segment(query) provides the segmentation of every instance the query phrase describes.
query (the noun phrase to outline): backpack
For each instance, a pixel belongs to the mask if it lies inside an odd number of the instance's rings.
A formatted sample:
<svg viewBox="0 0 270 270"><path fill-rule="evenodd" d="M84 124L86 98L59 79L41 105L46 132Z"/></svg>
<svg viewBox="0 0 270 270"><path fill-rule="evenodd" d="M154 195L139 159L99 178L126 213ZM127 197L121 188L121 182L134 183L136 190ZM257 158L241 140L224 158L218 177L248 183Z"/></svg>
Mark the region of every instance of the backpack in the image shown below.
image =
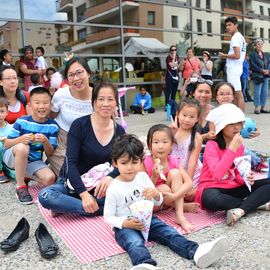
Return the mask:
<svg viewBox="0 0 270 270"><path fill-rule="evenodd" d="M168 103L169 104L171 108L170 107L171 111L171 115L173 118L174 119L176 115L177 110L177 106L178 106L176 101L174 100L169 100Z"/></svg>

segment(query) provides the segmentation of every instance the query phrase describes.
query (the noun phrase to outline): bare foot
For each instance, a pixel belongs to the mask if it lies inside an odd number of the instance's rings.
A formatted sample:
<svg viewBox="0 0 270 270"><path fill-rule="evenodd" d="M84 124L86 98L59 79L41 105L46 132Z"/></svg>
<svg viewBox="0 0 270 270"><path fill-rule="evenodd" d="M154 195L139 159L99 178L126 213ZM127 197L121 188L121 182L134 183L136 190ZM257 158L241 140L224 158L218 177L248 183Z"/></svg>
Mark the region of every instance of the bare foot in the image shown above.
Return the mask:
<svg viewBox="0 0 270 270"><path fill-rule="evenodd" d="M193 202L187 203L185 201L184 206L184 212L198 213L200 206L200 204L198 203Z"/></svg>
<svg viewBox="0 0 270 270"><path fill-rule="evenodd" d="M180 216L182 217L175 217L175 222L180 225L181 225L181 226L184 230L186 233L190 233L195 230L195 226L193 225L189 222L188 222L184 216Z"/></svg>
<svg viewBox="0 0 270 270"><path fill-rule="evenodd" d="M164 192L163 195L164 199L164 203L167 205L174 205L175 201L177 198L175 195L175 194L168 192Z"/></svg>

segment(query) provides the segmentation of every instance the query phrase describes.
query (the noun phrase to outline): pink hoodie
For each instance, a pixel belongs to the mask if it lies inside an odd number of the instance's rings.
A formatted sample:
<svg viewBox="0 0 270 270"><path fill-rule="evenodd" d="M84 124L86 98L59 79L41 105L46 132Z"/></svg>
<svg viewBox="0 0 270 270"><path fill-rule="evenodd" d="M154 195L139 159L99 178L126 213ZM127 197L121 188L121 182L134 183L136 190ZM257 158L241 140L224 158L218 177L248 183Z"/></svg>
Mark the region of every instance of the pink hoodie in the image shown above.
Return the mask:
<svg viewBox="0 0 270 270"><path fill-rule="evenodd" d="M204 153L204 158L203 165L199 182L198 188L195 195L195 201L199 203L202 208L202 194L205 189L212 188L220 188L229 189L236 188L240 186L244 185L244 180L240 175L238 171L233 164L235 158L239 157L244 155L244 146L242 145L234 152L228 149L221 150L218 145L216 141L209 141L206 145Z"/></svg>

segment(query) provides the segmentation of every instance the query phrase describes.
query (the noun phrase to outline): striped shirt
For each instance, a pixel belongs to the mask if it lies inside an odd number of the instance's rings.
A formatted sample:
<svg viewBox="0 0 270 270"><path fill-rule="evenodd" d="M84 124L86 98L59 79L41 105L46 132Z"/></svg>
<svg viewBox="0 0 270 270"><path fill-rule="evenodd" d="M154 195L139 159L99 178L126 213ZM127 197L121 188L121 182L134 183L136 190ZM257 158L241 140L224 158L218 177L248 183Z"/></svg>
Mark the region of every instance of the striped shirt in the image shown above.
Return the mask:
<svg viewBox="0 0 270 270"><path fill-rule="evenodd" d="M37 133L45 135L54 149L57 147L57 136L59 128L59 127L55 121L51 119L49 119L45 122L41 123L37 122L34 121L31 115L29 115L18 118L14 124L12 129L9 135L8 134L8 139L14 139L19 137L25 134L37 134ZM30 146L30 150L29 154L28 159L31 162L38 160L42 160L44 149L44 147L42 143L38 142L32 142L28 145Z"/></svg>

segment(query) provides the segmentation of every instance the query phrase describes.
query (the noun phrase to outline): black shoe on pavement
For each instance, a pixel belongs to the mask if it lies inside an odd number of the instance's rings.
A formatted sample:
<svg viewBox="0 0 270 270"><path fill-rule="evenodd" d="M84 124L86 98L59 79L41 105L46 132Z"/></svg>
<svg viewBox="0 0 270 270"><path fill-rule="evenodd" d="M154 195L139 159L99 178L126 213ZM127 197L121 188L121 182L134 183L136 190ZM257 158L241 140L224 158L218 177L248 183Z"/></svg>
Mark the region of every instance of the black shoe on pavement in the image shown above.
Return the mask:
<svg viewBox="0 0 270 270"><path fill-rule="evenodd" d="M30 227L28 221L24 218L22 218L18 223L7 239L6 239L0 243L1 249L2 250L6 252L9 252L17 250L22 242L29 238L29 231Z"/></svg>
<svg viewBox="0 0 270 270"><path fill-rule="evenodd" d="M56 256L58 252L59 248L48 231L46 227L43 223L40 223L38 227L35 232L36 241L37 241L41 255L42 257L46 259L50 259Z"/></svg>

